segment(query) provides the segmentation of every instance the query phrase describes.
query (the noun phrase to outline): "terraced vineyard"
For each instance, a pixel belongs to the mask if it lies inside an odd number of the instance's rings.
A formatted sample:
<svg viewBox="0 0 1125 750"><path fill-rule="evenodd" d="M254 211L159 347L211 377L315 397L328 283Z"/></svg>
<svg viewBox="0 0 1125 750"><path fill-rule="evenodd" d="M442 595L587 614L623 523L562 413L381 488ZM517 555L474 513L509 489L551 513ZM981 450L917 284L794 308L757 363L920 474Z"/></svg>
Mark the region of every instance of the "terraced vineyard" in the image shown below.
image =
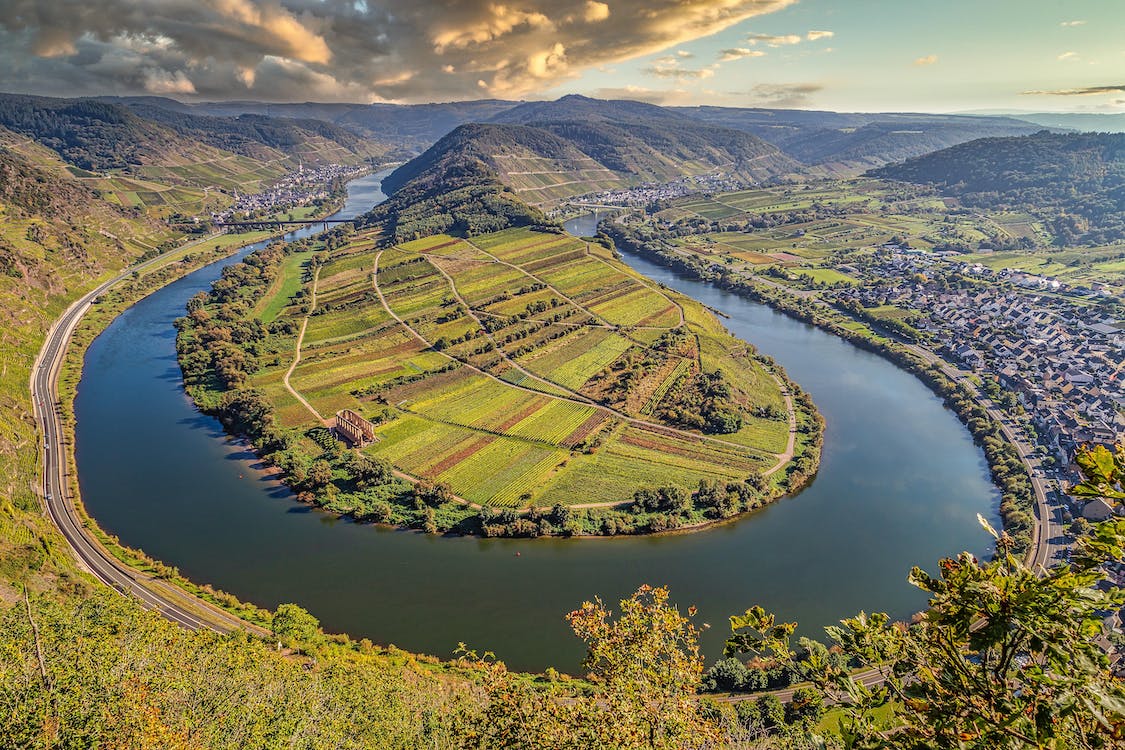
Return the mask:
<svg viewBox="0 0 1125 750"><path fill-rule="evenodd" d="M701 480L740 481L773 468L791 444L787 405L780 384L745 343L734 338L700 305L642 278L614 259L611 251L560 233L515 229L467 240L441 235L389 248L378 248L375 233L359 233L333 251L287 255L268 294L257 302L255 312L269 328L251 384L265 394L282 426L303 432L332 420L338 409L351 408L376 423L377 440L364 449L410 477L448 484L455 496L474 504L511 508L613 504L631 501L637 489L660 486L696 487ZM682 420L688 399L699 397L701 385L720 383L723 408L737 414L725 432L692 427ZM302 330L300 359L285 385Z"/></svg>

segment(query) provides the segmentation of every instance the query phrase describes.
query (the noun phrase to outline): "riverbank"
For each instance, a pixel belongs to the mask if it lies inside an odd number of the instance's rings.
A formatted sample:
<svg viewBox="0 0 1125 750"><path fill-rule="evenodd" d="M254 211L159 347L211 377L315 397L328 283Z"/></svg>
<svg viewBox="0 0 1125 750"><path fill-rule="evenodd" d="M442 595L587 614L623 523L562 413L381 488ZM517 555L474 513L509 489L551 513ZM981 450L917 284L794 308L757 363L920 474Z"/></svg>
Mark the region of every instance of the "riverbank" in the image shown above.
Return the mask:
<svg viewBox="0 0 1125 750"><path fill-rule="evenodd" d="M237 234L216 234L197 239L167 253L143 259L137 265L70 306L60 323L53 326L50 335L61 339L45 341L34 374L47 368L51 381L38 386L37 414L41 424L57 419L54 429L41 428L45 434L58 434L54 454L44 453L44 502L60 529L73 532L67 537L80 563L102 581L121 590L130 589L145 604L190 627L207 627L221 631L248 629L262 634L269 623L270 613L211 586L187 579L177 569L124 544L103 529L87 512L81 494L74 451L67 448L75 445L74 401L87 347L104 329L137 302L193 272L246 250L249 246L283 236L283 232L262 231ZM319 212L326 216L338 210L344 196L336 196ZM51 391L57 409L48 414L41 399ZM45 361L48 350L55 353L50 365ZM73 535L86 535L85 541ZM33 375L32 390L37 391ZM55 491L51 491L53 472Z"/></svg>
<svg viewBox="0 0 1125 750"><path fill-rule="evenodd" d="M791 295L773 285L747 278L691 255L663 251L636 240L621 227L611 223L604 230L619 246L705 282L750 298L797 320L813 325L854 345L879 355L917 377L955 413L984 451L994 481L1003 492L1000 508L1005 530L1013 541L1015 551L1033 559L1043 536L1036 529L1039 514L1030 475L1023 470L1024 462L1017 447L1007 440L1003 429L971 387L954 381L936 364L921 357L906 345L889 338L877 338L843 326L828 316L828 306L808 298Z"/></svg>

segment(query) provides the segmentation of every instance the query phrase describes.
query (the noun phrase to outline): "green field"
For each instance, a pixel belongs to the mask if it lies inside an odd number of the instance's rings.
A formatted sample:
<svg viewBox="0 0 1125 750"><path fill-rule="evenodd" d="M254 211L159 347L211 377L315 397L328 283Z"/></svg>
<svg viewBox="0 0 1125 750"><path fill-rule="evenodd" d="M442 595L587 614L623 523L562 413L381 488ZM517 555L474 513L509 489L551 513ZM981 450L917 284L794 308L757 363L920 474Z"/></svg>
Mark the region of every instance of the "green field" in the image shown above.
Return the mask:
<svg viewBox="0 0 1125 750"><path fill-rule="evenodd" d="M267 395L282 426L308 430L347 407L378 421L376 441L365 449L413 477L447 483L463 500L499 508L625 502L641 487L676 485L690 490L702 479L739 480L772 466L786 446L787 422L755 418L750 411L764 406L785 407L778 385L746 343L736 340L699 304L650 283L597 247L560 234L517 229L465 240L439 235L382 250L364 233L329 253L300 252L286 257L267 294L256 303L255 315L273 330L264 343L252 384ZM729 385L731 408L742 413L742 427L729 434L709 435L667 417L702 374L719 371ZM301 324L305 325L300 361L289 381L317 412L315 416L286 389L282 377L291 365Z"/></svg>

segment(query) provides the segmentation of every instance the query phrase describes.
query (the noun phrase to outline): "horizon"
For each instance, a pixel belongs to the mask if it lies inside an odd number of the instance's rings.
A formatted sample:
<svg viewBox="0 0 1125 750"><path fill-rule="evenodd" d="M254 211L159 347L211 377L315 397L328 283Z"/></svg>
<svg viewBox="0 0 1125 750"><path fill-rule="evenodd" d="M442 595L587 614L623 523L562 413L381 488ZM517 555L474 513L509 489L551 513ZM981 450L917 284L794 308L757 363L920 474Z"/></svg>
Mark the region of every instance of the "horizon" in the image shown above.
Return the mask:
<svg viewBox="0 0 1125 750"><path fill-rule="evenodd" d="M977 110L1053 114L1125 114L1125 83L1119 75L1125 47L1111 30L1125 27L1125 7L1089 0L1066 4L998 0L984 6L959 0L936 7L901 6L888 0L863 0L845 8L829 0L698 0L694 3L580 0L529 0L519 6L468 1L441 5L336 0L315 5L296 0L213 0L195 5L98 0L92 5L71 0L46 4L18 0L0 15L0 90L47 96L164 96L188 103L251 101L264 103L391 104L552 100L568 94L678 106L714 106L866 113L978 114Z"/></svg>
<svg viewBox="0 0 1125 750"><path fill-rule="evenodd" d="M773 111L825 112L839 114L942 115L976 117L1010 117L1050 115L1104 116L1113 117L1125 115L1125 111L1096 111L1076 109L1049 110L1044 108L1038 109L985 108L973 110L953 110L829 109L817 107L772 107L752 105L742 106L719 104L678 105L674 104L661 105L639 99L598 97L572 93L550 98L533 98L509 99L490 97L409 102L385 102L294 100L282 101L246 98L224 99L207 99L159 94L78 94L71 96L62 96L13 91L0 91L0 96L23 96L62 100L69 99L122 100L147 98L172 101L190 107L199 106L249 104L272 106L387 106L416 107L467 104L490 101L508 103L514 106L527 103L559 101L568 97L580 97L596 101L637 103L675 109L707 108L754 109Z"/></svg>

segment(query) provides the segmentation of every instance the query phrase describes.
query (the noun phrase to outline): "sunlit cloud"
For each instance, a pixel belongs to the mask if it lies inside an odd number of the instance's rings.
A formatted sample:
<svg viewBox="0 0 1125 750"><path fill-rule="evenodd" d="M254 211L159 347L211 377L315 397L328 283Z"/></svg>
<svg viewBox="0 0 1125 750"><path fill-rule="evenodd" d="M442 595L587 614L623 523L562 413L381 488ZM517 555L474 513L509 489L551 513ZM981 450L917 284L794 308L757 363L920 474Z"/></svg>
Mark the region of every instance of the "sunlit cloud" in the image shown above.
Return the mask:
<svg viewBox="0 0 1125 750"><path fill-rule="evenodd" d="M762 50L746 48L739 48L723 49L720 54L720 61L727 62L745 58L751 58L764 57L767 53Z"/></svg>
<svg viewBox="0 0 1125 750"><path fill-rule="evenodd" d="M806 35L806 39L809 41L817 41L823 39L833 38L836 32L825 30L810 30Z"/></svg>
<svg viewBox="0 0 1125 750"><path fill-rule="evenodd" d="M49 94L162 92L207 98L227 98L425 101L481 96L523 97L572 79L586 71L667 50L683 61L692 55L678 45L707 37L744 21L788 7L797 0L571 0L455 0L444 3L391 0L363 3L345 0L8 0L0 4L0 88ZM761 35L745 46L794 44L802 37ZM672 78L709 78L712 69L660 74ZM160 45L128 45L125 40L166 40Z"/></svg>
<svg viewBox="0 0 1125 750"><path fill-rule="evenodd" d="M772 47L797 44L802 41L802 37L796 34L780 35L756 34L752 34L747 37L747 42L752 45L756 44L760 42Z"/></svg>
<svg viewBox="0 0 1125 750"><path fill-rule="evenodd" d="M1060 26L1065 27L1073 27L1085 25L1087 22L1084 20L1072 20L1068 21L1060 22Z"/></svg>
<svg viewBox="0 0 1125 750"><path fill-rule="evenodd" d="M1073 51L1067 51L1062 53L1057 56L1057 60L1062 61L1076 61L1079 57L1078 53Z"/></svg>
<svg viewBox="0 0 1125 750"><path fill-rule="evenodd" d="M918 58L913 61L913 65L921 67L934 65L940 60L937 54L932 54L924 56Z"/></svg>

